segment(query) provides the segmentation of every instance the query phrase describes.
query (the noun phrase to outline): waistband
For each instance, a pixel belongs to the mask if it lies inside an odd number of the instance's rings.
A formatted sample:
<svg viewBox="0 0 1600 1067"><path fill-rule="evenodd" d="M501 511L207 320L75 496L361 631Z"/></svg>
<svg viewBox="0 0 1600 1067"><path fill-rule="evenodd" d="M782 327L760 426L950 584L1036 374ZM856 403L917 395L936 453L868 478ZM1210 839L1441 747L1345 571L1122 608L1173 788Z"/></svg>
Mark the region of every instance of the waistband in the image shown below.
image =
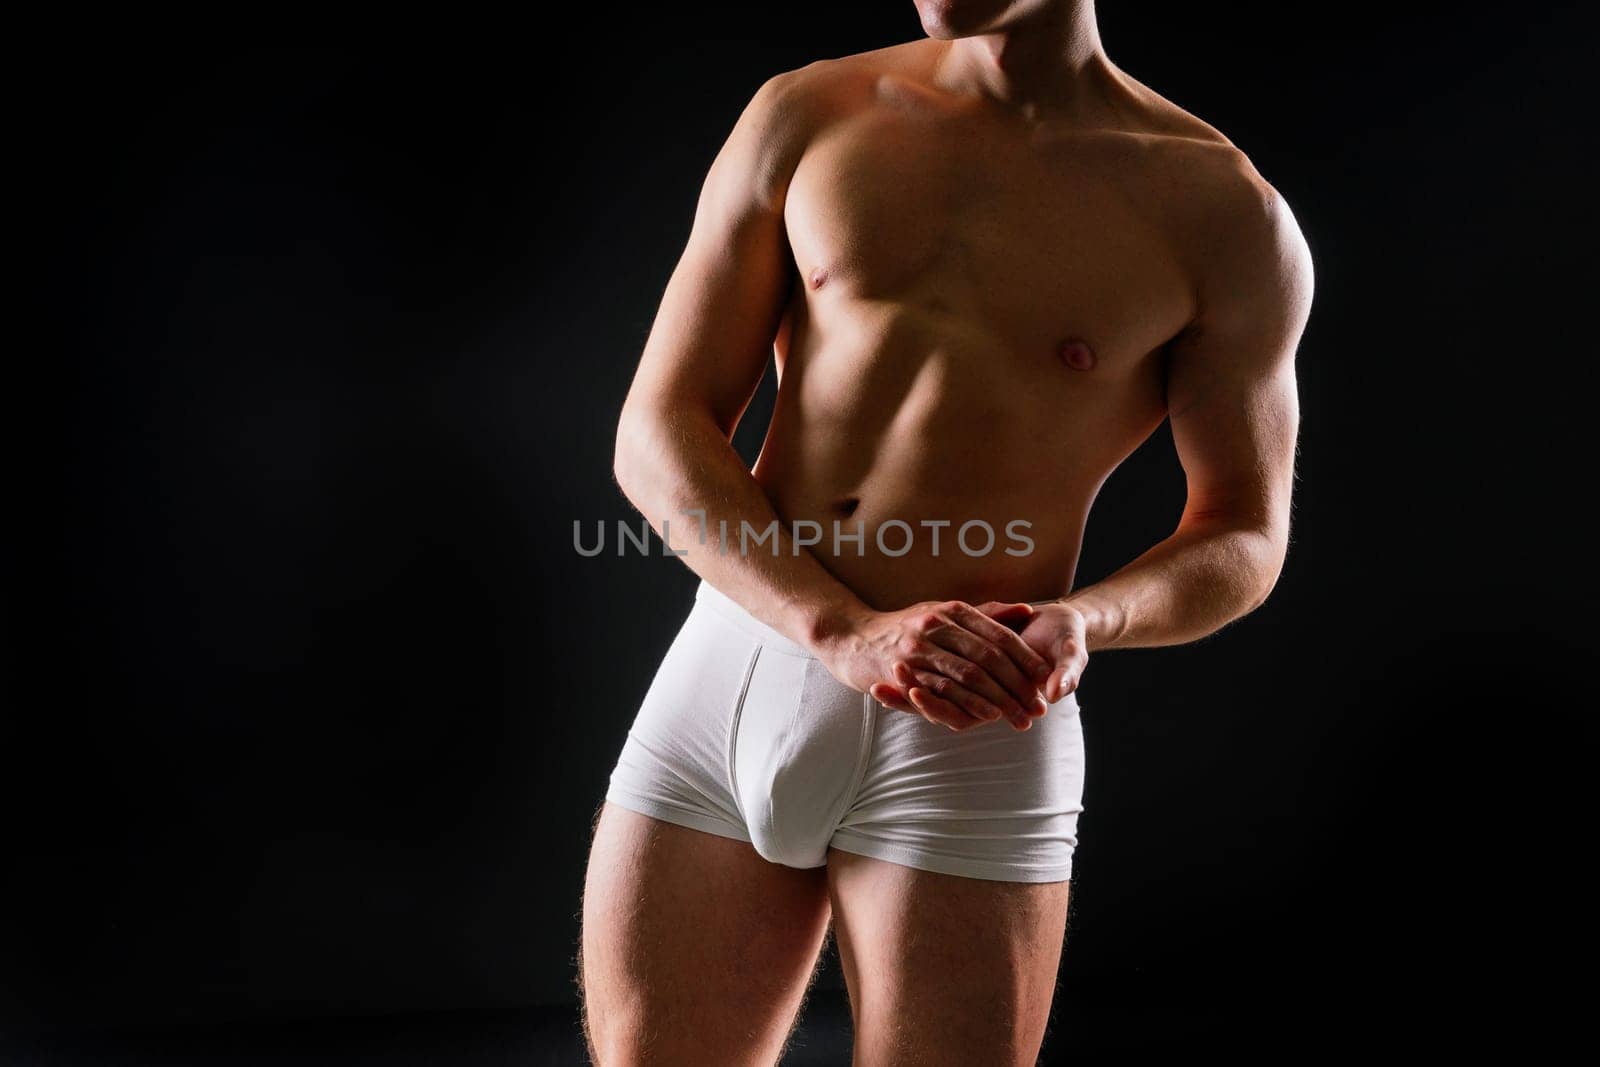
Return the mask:
<svg viewBox="0 0 1600 1067"><path fill-rule="evenodd" d="M695 595L696 602L714 611L734 626L765 644L797 656L816 658L809 650L756 617L736 601L702 579L697 588Z"/></svg>
<svg viewBox="0 0 1600 1067"><path fill-rule="evenodd" d="M812 652L756 617L740 604L702 578L694 595L697 602L716 612L736 627L766 644L798 656L816 658ZM1027 602L1036 607L1056 602L1052 598Z"/></svg>

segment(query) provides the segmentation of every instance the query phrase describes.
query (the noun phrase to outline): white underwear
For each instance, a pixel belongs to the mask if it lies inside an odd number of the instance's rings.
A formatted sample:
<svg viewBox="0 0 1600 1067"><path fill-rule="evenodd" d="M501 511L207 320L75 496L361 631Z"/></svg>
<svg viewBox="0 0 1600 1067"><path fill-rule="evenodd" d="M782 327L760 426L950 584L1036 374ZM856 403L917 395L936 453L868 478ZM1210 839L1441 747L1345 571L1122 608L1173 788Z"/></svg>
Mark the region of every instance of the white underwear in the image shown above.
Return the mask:
<svg viewBox="0 0 1600 1067"><path fill-rule="evenodd" d="M1074 693L1057 702L1026 731L1017 731L1004 719L960 731L887 707L836 680L811 654L702 580L692 609L669 649L639 709L609 781L607 801L671 823L749 842L764 859L795 868L825 867L829 847L929 871L983 879L1024 882L1064 881L1070 877L1084 786L1084 745L1079 706Z"/></svg>

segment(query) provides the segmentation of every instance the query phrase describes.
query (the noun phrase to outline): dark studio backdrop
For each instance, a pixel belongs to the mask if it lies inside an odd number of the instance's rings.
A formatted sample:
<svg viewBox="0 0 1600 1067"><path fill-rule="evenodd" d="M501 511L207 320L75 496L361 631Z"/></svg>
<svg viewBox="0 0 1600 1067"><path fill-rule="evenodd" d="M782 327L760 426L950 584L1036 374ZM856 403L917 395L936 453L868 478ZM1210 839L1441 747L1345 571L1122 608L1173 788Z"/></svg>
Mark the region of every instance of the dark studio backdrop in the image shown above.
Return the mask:
<svg viewBox="0 0 1600 1067"><path fill-rule="evenodd" d="M391 43L275 43L241 31L192 43L144 25L80 41L58 29L21 48L33 80L14 133L29 193L11 206L45 248L17 265L41 332L10 350L13 510L7 533L3 704L4 898L0 976L5 1028L290 1018L572 1003L579 895L591 818L640 696L690 602L695 578L675 559L576 555L571 525L636 519L609 475L615 418L712 157L754 88L774 72L920 35L911 3L635 13L610 7L535 21L531 34L465 24ZM1577 1007L1522 950L1580 951L1588 932L1577 871L1591 840L1581 773L1588 731L1582 513L1593 240L1588 225L1592 27L1572 8L1139 3L1101 3L1106 50L1128 72L1225 131L1290 201L1313 248L1319 290L1299 361L1303 418L1293 546L1274 597L1257 613L1196 646L1097 655L1083 683L1089 779L1053 1049L1092 1042L1248 1037L1466 1039L1532 1010L1547 1027ZM1163 429L1111 479L1092 517L1080 582L1101 578L1170 531L1183 503L1180 473ZM738 438L752 459L771 403L770 375Z"/></svg>

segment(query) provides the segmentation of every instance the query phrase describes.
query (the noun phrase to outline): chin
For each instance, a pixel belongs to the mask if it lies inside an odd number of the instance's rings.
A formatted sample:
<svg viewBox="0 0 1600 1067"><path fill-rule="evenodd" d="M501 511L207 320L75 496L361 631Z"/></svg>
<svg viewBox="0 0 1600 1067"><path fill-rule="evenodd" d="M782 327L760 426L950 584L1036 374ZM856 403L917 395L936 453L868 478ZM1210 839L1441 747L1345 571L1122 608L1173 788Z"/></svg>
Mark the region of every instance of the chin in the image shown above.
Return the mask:
<svg viewBox="0 0 1600 1067"><path fill-rule="evenodd" d="M1013 0L914 0L925 33L933 39L950 40L992 31L998 27L1008 9L1013 6Z"/></svg>

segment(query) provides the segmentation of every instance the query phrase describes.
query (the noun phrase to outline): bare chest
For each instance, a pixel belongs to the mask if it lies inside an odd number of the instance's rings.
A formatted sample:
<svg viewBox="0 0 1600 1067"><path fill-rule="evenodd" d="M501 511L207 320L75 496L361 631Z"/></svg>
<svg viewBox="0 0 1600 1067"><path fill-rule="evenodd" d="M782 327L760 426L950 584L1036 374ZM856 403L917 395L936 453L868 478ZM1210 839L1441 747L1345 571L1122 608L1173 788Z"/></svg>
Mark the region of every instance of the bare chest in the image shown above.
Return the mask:
<svg viewBox="0 0 1600 1067"><path fill-rule="evenodd" d="M1057 358L1085 360L1101 379L1129 375L1184 326L1192 312L1191 289L1127 156L1089 140L1059 139L1043 144L1018 131L964 115L921 109L875 107L832 126L808 148L791 181L785 210L788 234L808 299L892 302L984 333L1018 359Z"/></svg>

